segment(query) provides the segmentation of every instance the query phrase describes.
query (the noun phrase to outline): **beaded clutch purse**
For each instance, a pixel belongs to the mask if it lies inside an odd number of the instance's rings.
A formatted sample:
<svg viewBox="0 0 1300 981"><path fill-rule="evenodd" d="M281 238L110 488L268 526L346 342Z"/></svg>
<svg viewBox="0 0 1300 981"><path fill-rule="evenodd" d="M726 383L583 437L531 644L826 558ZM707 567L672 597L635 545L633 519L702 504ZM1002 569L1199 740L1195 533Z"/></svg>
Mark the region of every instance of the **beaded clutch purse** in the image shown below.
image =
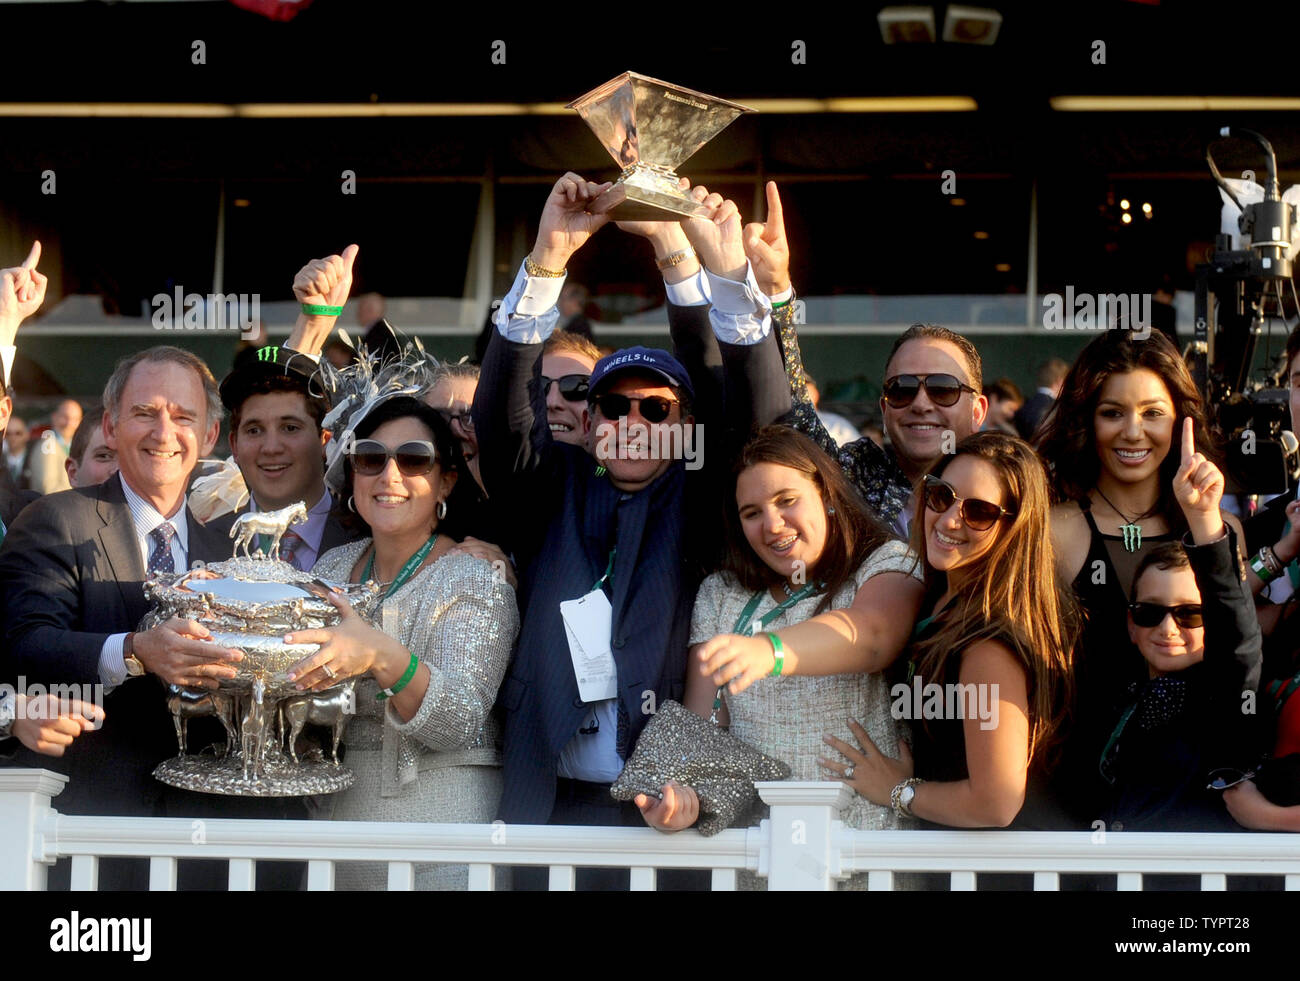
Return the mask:
<svg viewBox="0 0 1300 981"><path fill-rule="evenodd" d="M788 765L765 755L675 701L664 701L638 738L636 747L609 793L617 800L630 800L642 792L655 797L670 779L692 787L700 800L700 815L695 827L703 837L712 836L748 813L757 799L754 782L787 779L791 772Z"/></svg>

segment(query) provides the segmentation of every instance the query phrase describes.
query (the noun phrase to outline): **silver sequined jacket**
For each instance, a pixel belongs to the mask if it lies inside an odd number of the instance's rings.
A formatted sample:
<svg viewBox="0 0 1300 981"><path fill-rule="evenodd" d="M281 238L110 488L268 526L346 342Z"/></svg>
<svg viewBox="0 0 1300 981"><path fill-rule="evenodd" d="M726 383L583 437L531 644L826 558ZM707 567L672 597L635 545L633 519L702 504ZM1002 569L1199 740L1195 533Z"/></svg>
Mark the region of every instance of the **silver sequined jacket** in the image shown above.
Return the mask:
<svg viewBox="0 0 1300 981"><path fill-rule="evenodd" d="M514 588L498 578L487 561L452 552L430 564L384 602L379 626L420 658L430 668L430 682L421 706L408 723L374 697L379 689L372 678L361 679L356 692L357 715L351 722L344 740L350 751L381 751L383 797L399 796L425 770L467 765L500 766L499 725L491 713L520 626ZM321 557L312 571L324 578L347 582L355 564L370 542L369 538L333 549Z"/></svg>

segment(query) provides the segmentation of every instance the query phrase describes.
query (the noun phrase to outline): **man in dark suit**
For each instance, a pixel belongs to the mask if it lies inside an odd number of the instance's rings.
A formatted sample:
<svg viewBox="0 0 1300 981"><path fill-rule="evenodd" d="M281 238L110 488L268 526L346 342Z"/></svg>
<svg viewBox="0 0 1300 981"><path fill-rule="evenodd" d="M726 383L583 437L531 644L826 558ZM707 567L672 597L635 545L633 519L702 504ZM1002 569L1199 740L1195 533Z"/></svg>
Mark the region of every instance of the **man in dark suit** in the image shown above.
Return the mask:
<svg viewBox="0 0 1300 981"><path fill-rule="evenodd" d="M342 525L324 481L324 445L330 436L320 425L329 406L319 385L313 383L318 367L316 360L284 346L266 346L227 376L220 385L221 400L231 414L230 447L251 495L247 510L276 511L301 500L308 509L308 521L287 531L281 543L280 557L302 570L310 570L322 553L358 538L358 532ZM214 529L228 532L233 516L213 522Z"/></svg>
<svg viewBox="0 0 1300 981"><path fill-rule="evenodd" d="M1063 360L1055 357L1039 366L1037 377L1038 387L1036 392L1028 398L1015 414L1013 421L1021 438L1031 441L1058 398L1065 377L1069 370L1069 365Z"/></svg>
<svg viewBox="0 0 1300 981"><path fill-rule="evenodd" d="M519 599L523 623L516 657L498 699L505 712L503 817L507 822L600 825L643 825L636 805L612 801L608 790L658 703L683 694L690 615L698 582L718 556L719 528L716 516L728 473L724 435L733 443L746 437L751 419L762 425L789 411L789 391L774 336L719 345L709 328L708 306L670 307L670 327L681 362L664 351L636 347L601 359L590 377L594 451L554 441L549 430L545 391L538 381L545 340L559 318L554 303L568 258L606 221L600 196L607 188L569 173L556 184L544 209L537 243L499 313L472 406L485 484L502 517L504 541L521 566ZM560 603L605 591L610 611L607 640L616 668L613 697L583 693L575 676ZM741 244L738 216L719 226L708 220L696 246L705 265L742 297L738 305L758 301ZM703 423L703 460L629 452L640 428L658 446L660 431ZM750 326L749 314L736 307L736 320ZM726 419L723 400L719 374L726 374Z"/></svg>
<svg viewBox="0 0 1300 981"><path fill-rule="evenodd" d="M167 787L151 778L154 766L175 754L174 726L165 704L163 684L212 689L233 676L242 652L215 646L201 623L174 618L148 631L135 628L149 607L141 586L149 573L181 570L230 556L230 541L195 520L186 507L186 489L193 466L216 442L222 416L215 383L201 359L175 347L154 347L123 359L106 386L104 428L107 443L117 452L120 472L100 485L47 495L20 513L0 547L0 592L8 649L2 672L7 681L84 686L82 690L106 691L104 728L79 740L57 764L72 779L55 804L63 813L185 817L296 816L278 801L211 797ZM147 871L140 862L101 862L101 888L144 888ZM181 866L182 885L212 885L225 877L220 870ZM18 757L18 766L48 765L49 761Z"/></svg>

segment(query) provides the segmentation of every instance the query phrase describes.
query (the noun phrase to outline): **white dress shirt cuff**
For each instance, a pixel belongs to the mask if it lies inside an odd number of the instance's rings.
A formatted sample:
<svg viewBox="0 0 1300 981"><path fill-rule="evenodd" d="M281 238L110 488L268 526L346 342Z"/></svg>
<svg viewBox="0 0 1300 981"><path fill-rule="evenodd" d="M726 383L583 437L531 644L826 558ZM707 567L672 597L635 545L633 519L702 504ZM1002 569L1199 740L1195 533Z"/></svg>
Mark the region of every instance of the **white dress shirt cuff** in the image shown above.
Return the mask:
<svg viewBox="0 0 1300 981"><path fill-rule="evenodd" d="M694 276L680 282L674 283L665 282L665 290L668 301L677 306L700 306L708 304L710 300L709 284L702 267Z"/></svg>
<svg viewBox="0 0 1300 981"><path fill-rule="evenodd" d="M12 368L16 353L16 345L0 345L0 362L3 368L3 380L5 388L9 387Z"/></svg>
<svg viewBox="0 0 1300 981"><path fill-rule="evenodd" d="M314 363L319 364L320 358L320 353L311 353L303 351L299 351L286 345L284 349L293 351L298 355L309 359Z"/></svg>
<svg viewBox="0 0 1300 981"><path fill-rule="evenodd" d="M751 266L747 262L745 280L738 282L722 278L706 270L712 299L710 318L715 334L719 341L735 345L751 345L761 342L771 330L771 301L759 288Z"/></svg>
<svg viewBox="0 0 1300 981"><path fill-rule="evenodd" d="M105 640L100 652L99 665L99 676L107 693L122 684L128 676L124 660L123 650L126 633L110 634Z"/></svg>
<svg viewBox="0 0 1300 981"><path fill-rule="evenodd" d="M793 298L793 286L789 286L783 291L775 295L768 297L773 305L787 302Z"/></svg>
<svg viewBox="0 0 1300 981"><path fill-rule="evenodd" d="M513 285L494 316L494 323L504 338L519 343L543 343L554 330L559 320L559 312L556 305L567 276L558 278L528 276L522 263Z"/></svg>

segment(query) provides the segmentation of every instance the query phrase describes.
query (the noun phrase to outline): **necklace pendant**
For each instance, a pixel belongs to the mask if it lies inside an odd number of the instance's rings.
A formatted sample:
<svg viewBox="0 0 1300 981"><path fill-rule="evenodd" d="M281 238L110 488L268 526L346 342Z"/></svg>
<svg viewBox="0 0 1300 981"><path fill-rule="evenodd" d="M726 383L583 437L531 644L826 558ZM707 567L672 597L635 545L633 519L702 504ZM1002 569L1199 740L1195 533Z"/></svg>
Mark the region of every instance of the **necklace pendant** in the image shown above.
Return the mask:
<svg viewBox="0 0 1300 981"><path fill-rule="evenodd" d="M1124 548L1130 553L1138 551L1141 547L1142 533L1140 525L1133 523L1121 525L1120 530L1123 535Z"/></svg>

